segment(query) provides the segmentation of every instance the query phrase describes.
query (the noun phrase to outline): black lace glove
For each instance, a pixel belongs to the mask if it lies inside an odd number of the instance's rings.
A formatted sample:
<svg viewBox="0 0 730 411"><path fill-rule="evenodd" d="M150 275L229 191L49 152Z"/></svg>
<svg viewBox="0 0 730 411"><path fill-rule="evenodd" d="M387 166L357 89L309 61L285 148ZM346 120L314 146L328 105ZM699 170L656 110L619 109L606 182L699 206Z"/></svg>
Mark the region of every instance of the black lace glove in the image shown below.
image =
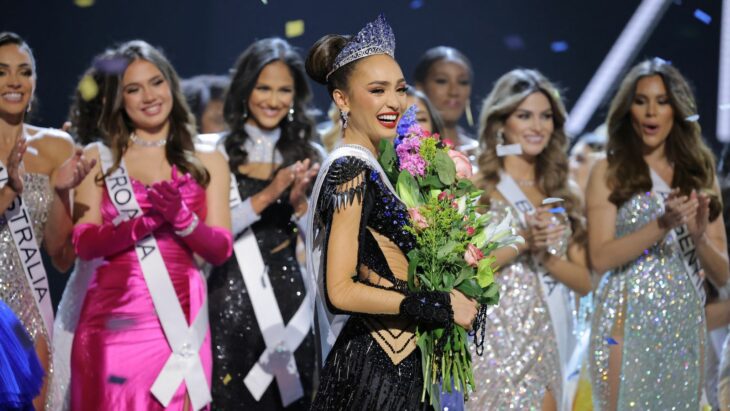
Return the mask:
<svg viewBox="0 0 730 411"><path fill-rule="evenodd" d="M447 328L453 321L453 313L450 300L450 295L445 292L438 292L423 291L408 294L400 304L400 315L413 319L420 324Z"/></svg>

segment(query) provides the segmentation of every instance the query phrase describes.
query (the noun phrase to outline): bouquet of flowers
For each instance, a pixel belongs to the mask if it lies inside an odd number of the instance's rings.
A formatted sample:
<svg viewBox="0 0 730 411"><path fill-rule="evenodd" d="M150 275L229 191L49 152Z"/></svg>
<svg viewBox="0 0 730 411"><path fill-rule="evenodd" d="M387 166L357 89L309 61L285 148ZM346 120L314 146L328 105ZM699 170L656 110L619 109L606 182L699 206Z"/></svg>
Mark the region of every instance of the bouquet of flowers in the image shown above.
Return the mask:
<svg viewBox="0 0 730 411"><path fill-rule="evenodd" d="M398 126L395 142L381 140L379 161L400 198L408 208L411 224L406 228L416 237L416 247L408 253L408 286L413 291L435 291L450 292L455 289L479 302L481 306L474 333L478 348L483 344L484 333L479 334L479 324L484 322L487 307L498 303L499 287L494 281L494 257L486 257L495 249L522 241L511 229L509 218L499 222L492 222L489 213L481 213L478 201L482 194L471 182L472 168L466 156L452 149L448 141L442 141L438 134L431 134L421 128L415 118L416 107L412 106L407 110ZM427 392L434 408L440 409L441 383L450 393L452 387L466 395L475 388L467 331L461 326L455 324L448 328L416 329L417 343L421 351L424 381L423 401Z"/></svg>

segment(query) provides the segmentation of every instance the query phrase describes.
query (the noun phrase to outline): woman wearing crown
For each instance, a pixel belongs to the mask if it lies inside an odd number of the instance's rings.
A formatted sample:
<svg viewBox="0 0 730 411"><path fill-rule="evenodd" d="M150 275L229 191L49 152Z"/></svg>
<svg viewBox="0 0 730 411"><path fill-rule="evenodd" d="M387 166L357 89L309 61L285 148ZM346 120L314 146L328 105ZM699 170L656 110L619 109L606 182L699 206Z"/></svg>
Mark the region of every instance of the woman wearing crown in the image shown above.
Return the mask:
<svg viewBox="0 0 730 411"><path fill-rule="evenodd" d="M409 292L406 282L408 262L405 255L414 247L414 238L404 227L408 222L408 211L395 194L375 158L380 139L394 139L398 120L405 108L406 85L402 71L394 58L395 43L392 31L382 16L354 36L326 35L313 46L307 58L306 67L308 74L316 81L327 86L330 95L341 114L344 144L334 151L323 164L313 190L313 206L308 210L309 225L307 231L308 271L318 295L314 299L323 366L320 376L319 390L313 402L312 409L384 409L413 410L427 407L428 400L421 402L423 383L420 353L415 342L415 325L441 325L451 321L468 328L476 316L477 304L460 293Z"/></svg>

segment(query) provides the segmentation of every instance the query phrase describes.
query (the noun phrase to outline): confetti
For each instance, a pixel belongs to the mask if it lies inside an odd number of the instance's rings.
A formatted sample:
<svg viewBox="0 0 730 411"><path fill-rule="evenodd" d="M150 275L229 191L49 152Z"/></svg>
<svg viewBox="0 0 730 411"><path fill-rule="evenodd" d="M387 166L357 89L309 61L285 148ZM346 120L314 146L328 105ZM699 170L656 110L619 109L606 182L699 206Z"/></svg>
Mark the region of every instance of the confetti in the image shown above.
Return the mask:
<svg viewBox="0 0 730 411"><path fill-rule="evenodd" d="M542 201L542 205L546 205L558 203L564 201L562 198L548 197Z"/></svg>
<svg viewBox="0 0 730 411"><path fill-rule="evenodd" d="M80 93L83 100L88 101L92 100L98 95L99 89L97 84L93 77L89 75L85 75L80 82L78 86L78 90Z"/></svg>
<svg viewBox="0 0 730 411"><path fill-rule="evenodd" d="M565 41L555 41L551 43L551 50L556 53L561 53L566 51L570 48L569 47L568 43Z"/></svg>
<svg viewBox="0 0 730 411"><path fill-rule="evenodd" d="M574 371L567 377L567 380L571 380L580 375L580 369L578 369Z"/></svg>
<svg viewBox="0 0 730 411"><path fill-rule="evenodd" d="M422 8L424 3L423 0L412 0L410 3L410 8L414 10L416 10Z"/></svg>
<svg viewBox="0 0 730 411"><path fill-rule="evenodd" d="M127 379L123 377L112 375L110 375L108 381L113 384L120 384L120 385L125 383Z"/></svg>
<svg viewBox="0 0 730 411"><path fill-rule="evenodd" d="M517 35L508 35L503 38L503 42L506 47L511 50L521 50L525 48L525 43L521 36Z"/></svg>
<svg viewBox="0 0 730 411"><path fill-rule="evenodd" d="M226 385L232 380L232 378L230 374L226 374L223 380L223 384Z"/></svg>
<svg viewBox="0 0 730 411"><path fill-rule="evenodd" d="M618 345L618 342L614 339L610 337L606 337L605 339L607 344L610 345Z"/></svg>
<svg viewBox="0 0 730 411"><path fill-rule="evenodd" d="M708 25L712 22L712 17L701 9L696 9L693 16L705 24Z"/></svg>
<svg viewBox="0 0 730 411"><path fill-rule="evenodd" d="M262 4L267 5L268 3L268 1L266 0L261 0Z"/></svg>
<svg viewBox="0 0 730 411"><path fill-rule="evenodd" d="M562 207L557 207L549 210L549 212L555 214L564 213L566 210Z"/></svg>
<svg viewBox="0 0 730 411"><path fill-rule="evenodd" d="M108 75L121 74L125 71L128 64L128 60L123 57L104 57L95 59L93 66L96 70Z"/></svg>
<svg viewBox="0 0 730 411"><path fill-rule="evenodd" d="M690 122L697 122L700 118L701 117L697 114L693 114L695 115L691 115L685 118L685 121Z"/></svg>
<svg viewBox="0 0 730 411"><path fill-rule="evenodd" d="M95 1L93 0L74 0L74 4L79 7L84 8L90 7L93 6Z"/></svg>
<svg viewBox="0 0 730 411"><path fill-rule="evenodd" d="M305 28L304 20L294 20L286 22L285 27L285 36L288 38L292 38L301 36L304 32Z"/></svg>

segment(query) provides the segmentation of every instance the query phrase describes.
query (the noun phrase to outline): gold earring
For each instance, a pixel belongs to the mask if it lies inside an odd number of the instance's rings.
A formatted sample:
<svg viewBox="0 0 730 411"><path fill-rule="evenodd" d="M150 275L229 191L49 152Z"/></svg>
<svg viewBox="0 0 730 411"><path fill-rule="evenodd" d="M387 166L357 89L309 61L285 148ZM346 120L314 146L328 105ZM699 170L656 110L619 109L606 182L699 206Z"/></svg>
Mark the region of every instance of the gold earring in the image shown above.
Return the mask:
<svg viewBox="0 0 730 411"><path fill-rule="evenodd" d="M467 122L470 127L474 127L474 121L470 103L470 99L468 99L466 104L465 111Z"/></svg>

